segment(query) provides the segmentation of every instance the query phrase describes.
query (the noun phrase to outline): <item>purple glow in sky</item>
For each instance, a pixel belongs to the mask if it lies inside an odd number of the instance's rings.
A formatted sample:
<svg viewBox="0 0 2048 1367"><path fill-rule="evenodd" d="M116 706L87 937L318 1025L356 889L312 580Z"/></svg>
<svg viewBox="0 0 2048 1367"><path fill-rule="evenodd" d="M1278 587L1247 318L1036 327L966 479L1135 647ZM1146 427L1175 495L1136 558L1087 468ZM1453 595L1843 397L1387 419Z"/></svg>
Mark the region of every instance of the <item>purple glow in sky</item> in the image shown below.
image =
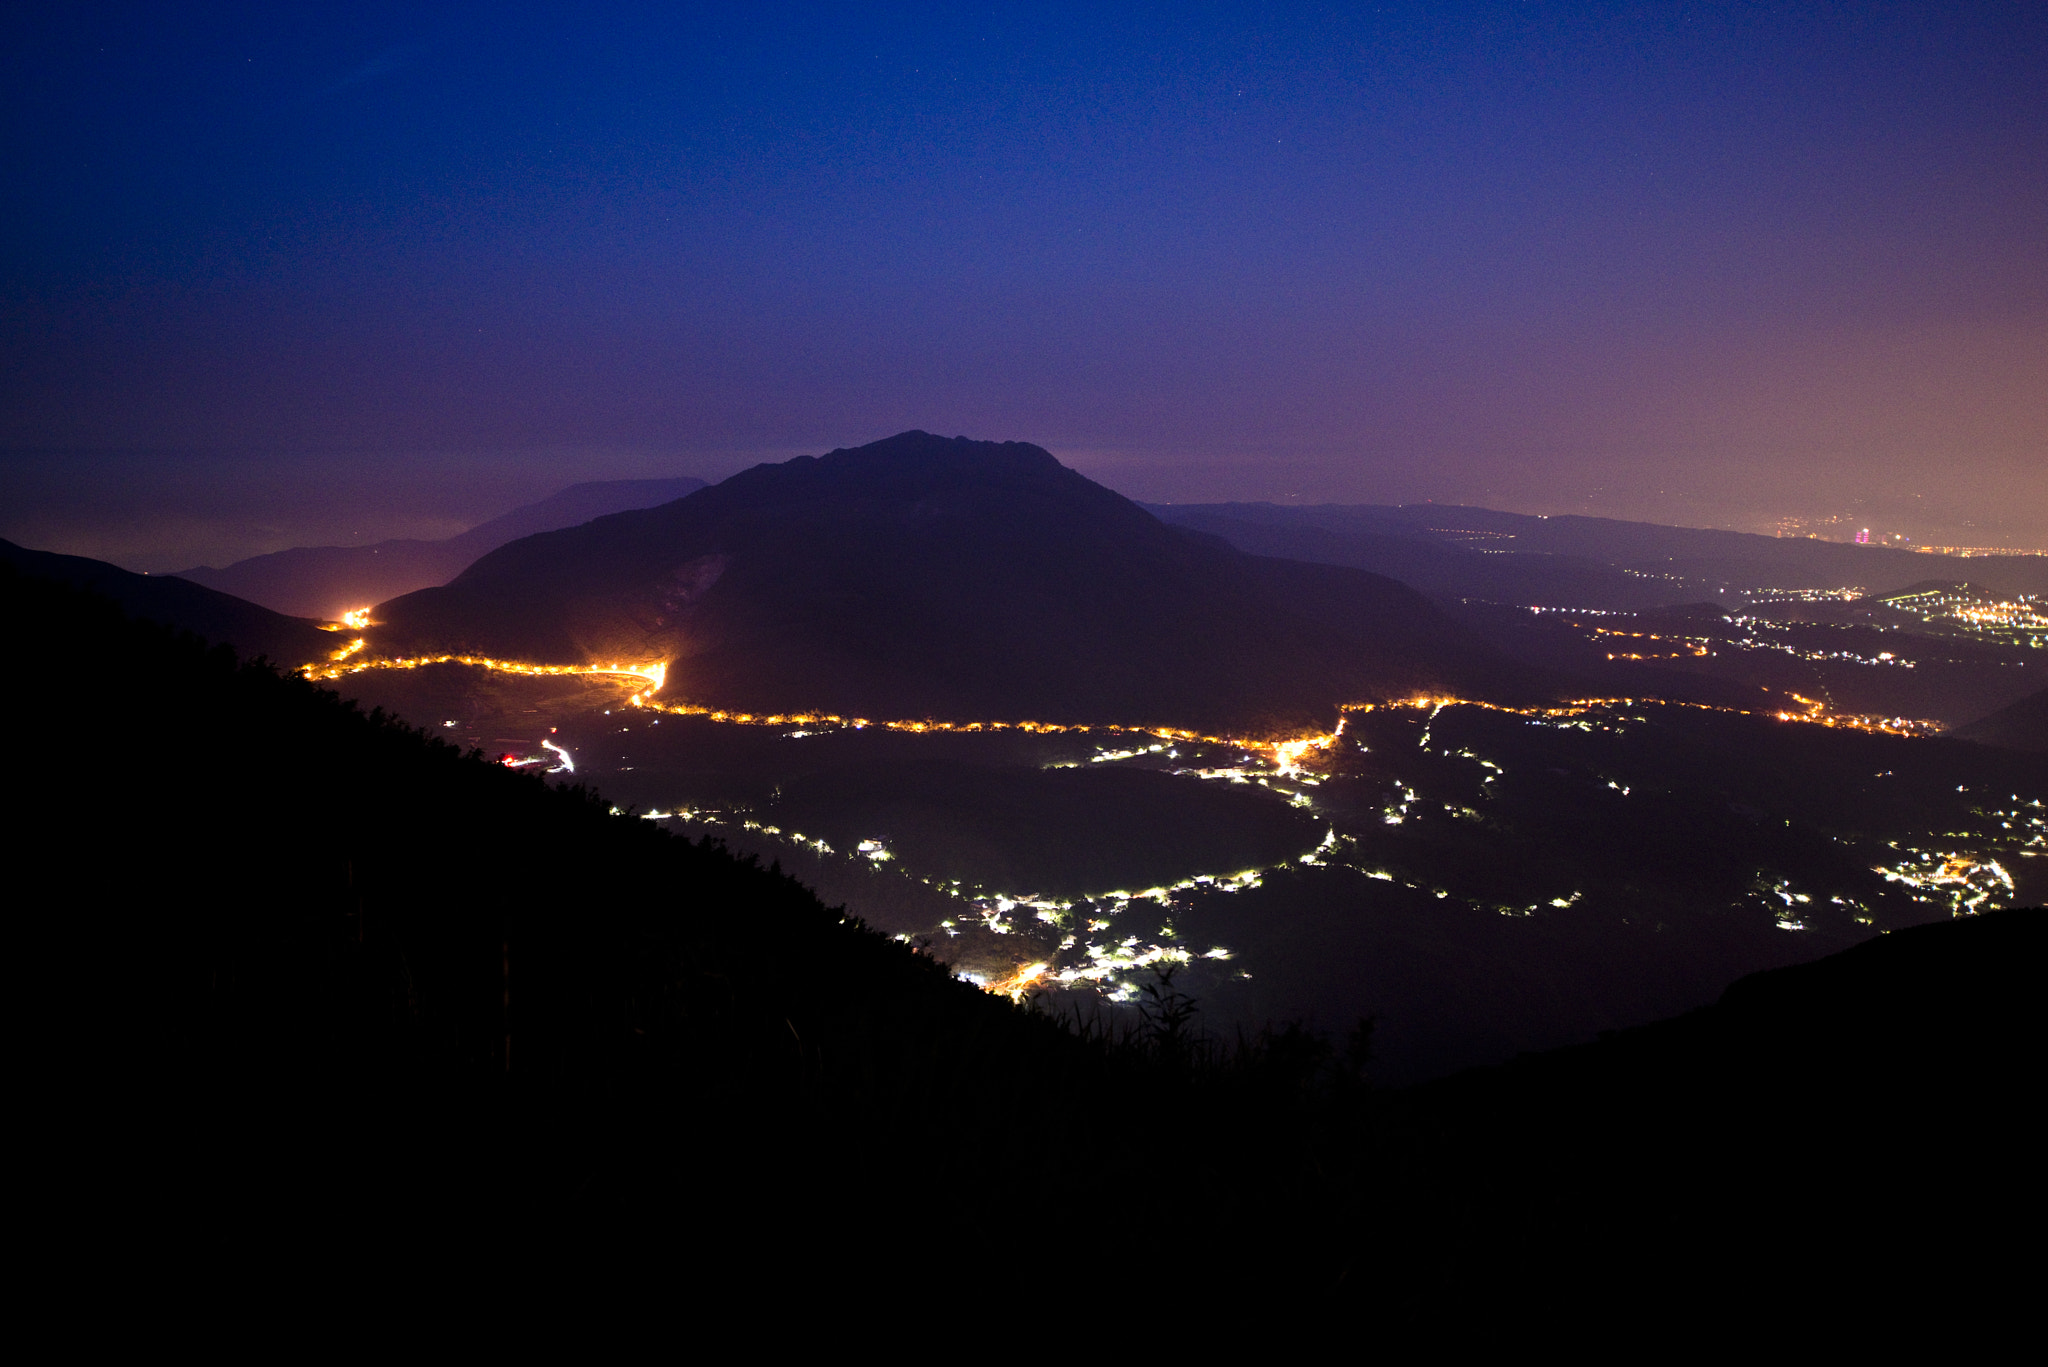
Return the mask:
<svg viewBox="0 0 2048 1367"><path fill-rule="evenodd" d="M580 478L729 472L755 460L860 443L907 428L1039 442L1102 481L1144 499L1451 500L1709 525L1850 512L1923 538L2048 545L2048 10L2021 3L1947 7L1848 4L1007 7L474 7L70 7L0 20L0 139L11 203L0 223L0 535L157 569L308 541L448 532Z"/></svg>

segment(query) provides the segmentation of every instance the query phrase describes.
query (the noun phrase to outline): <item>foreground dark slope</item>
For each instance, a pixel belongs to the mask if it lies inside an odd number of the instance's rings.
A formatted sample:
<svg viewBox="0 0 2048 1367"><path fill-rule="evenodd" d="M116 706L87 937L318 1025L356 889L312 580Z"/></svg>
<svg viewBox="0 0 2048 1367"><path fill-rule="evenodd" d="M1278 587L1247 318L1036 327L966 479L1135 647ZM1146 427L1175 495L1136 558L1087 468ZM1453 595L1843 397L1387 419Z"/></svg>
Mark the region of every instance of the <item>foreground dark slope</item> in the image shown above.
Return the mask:
<svg viewBox="0 0 2048 1367"><path fill-rule="evenodd" d="M147 967L153 1058L173 1073L202 1058L216 1066L247 1051L292 1072L389 1065L459 1075L504 1075L508 1035L521 1075L603 1068L681 1028L724 1039L731 1066L753 1067L755 1048L812 1028L860 998L926 1017L922 1025L980 1035L1029 1027L1008 1003L955 981L930 959L850 924L789 879L610 814L597 796L508 771L266 667L239 664L229 650L123 618L110 602L0 570L11 623L6 676L13 715L37 719L17 760L41 785L41 799L16 821L22 849L32 851L30 905L93 907L109 958ZM104 828L91 812L110 798L147 819ZM91 670L49 670L43 650L94 662ZM515 1004L503 1005L509 953Z"/></svg>
<svg viewBox="0 0 2048 1367"><path fill-rule="evenodd" d="M1041 448L908 433L865 447L753 469L679 502L517 542L487 556L450 585L379 605L372 650L394 656L458 649L545 662L671 659L667 697L756 712L809 709L881 718L999 719L1279 729L1330 725L1341 703L1424 692L1532 696L1542 685L1468 637L1410 589L1370 573L1248 556L1215 540L1167 527L1127 500L1065 468Z"/></svg>
<svg viewBox="0 0 2048 1367"><path fill-rule="evenodd" d="M29 785L9 828L18 964L63 965L16 987L41 1081L82 1099L76 1125L43 1112L64 1161L96 1170L91 1198L127 1220L243 1218L275 1204L282 1218L357 1219L354 1202L398 1220L479 1220L474 1229L667 1202L712 1172L749 1219L821 1195L815 1128L839 1107L879 1133L933 1115L944 1135L1005 1151L1001 1132L982 1132L1024 1094L1056 1110L1069 1089L1100 1086L1086 1050L1053 1024L956 980L936 961L849 923L788 878L609 813L598 798L483 762L304 683L121 615L112 603L0 567L6 703L22 732L12 770ZM139 1108L152 1119L147 1136L116 1118ZM92 668L50 669L51 654Z"/></svg>
<svg viewBox="0 0 2048 1367"><path fill-rule="evenodd" d="M335 650L337 639L306 619L287 616L223 592L172 577L138 575L102 561L31 550L0 539L0 562L28 575L49 579L101 594L135 616L231 645L246 657L264 656L288 668L323 658Z"/></svg>
<svg viewBox="0 0 2048 1367"><path fill-rule="evenodd" d="M1445 1127L1447 1167L1464 1172L1467 1219L1493 1233L1464 1250L1461 1270L1475 1288L1528 1280L1535 1303L1525 1311L1582 1326L1596 1295L1601 1319L1628 1319L1663 1304L1658 1331L1698 1333L1704 1315L1721 1323L1810 1321L1835 1336L1891 1331L1926 1317L1940 1321L1945 1336L1986 1332L2032 1305L2032 1261L1994 1256L2016 1225L2038 1214L2038 1150L2045 1133L2037 1096L2044 1031L2036 998L2048 942L2048 912L2037 907L1898 930L1814 963L1755 974L1732 985L1712 1008L1444 1081L1410 1094L1419 1111ZM1985 1325L1955 1323L1965 1307L1988 1316Z"/></svg>
<svg viewBox="0 0 2048 1367"><path fill-rule="evenodd" d="M1710 1304L1717 1321L1839 1311L1838 1295L1903 1281L1920 1294L1968 1288L1988 1323L2024 1262L1958 1256L2003 1228L2041 1123L2024 1102L2042 1043L2027 984L2039 974L2041 914L2023 912L1902 932L1813 966L1747 980L1708 1012L1403 1096L1361 1088L1352 1057L1290 1032L1221 1058L1168 1027L1123 1048L1087 1041L950 979L928 959L848 925L790 881L606 813L602 802L482 763L304 685L119 616L108 603L0 570L0 669L11 717L32 719L17 750L15 1003L23 1022L25 1165L59 1204L19 1231L48 1260L138 1258L138 1284L246 1288L323 1273L370 1279L533 1278L557 1298L583 1274L646 1284L664 1324L722 1322L748 1302L712 1299L731 1287L803 1303L857 1286L898 1310L912 1288L925 1316L986 1323L990 1284L1059 1296L1061 1322L1128 1313L1129 1295L1202 1296L1203 1321L1291 1329L1324 1312L1386 1332L1558 1321L1582 1330L1594 1287L1603 1324ZM103 665L95 672L48 670L44 646ZM1050 1267L1078 1283L1043 1292ZM190 1259L197 1230L219 1251Z"/></svg>
<svg viewBox="0 0 2048 1367"><path fill-rule="evenodd" d="M686 478L587 482L574 485L540 502L520 507L451 538L437 540L397 539L366 546L296 548L241 560L220 569L204 567L178 571L177 576L288 613L334 620L343 612L426 587L444 584L481 556L520 537L579 524L618 511L649 507L677 499L705 486L703 480Z"/></svg>

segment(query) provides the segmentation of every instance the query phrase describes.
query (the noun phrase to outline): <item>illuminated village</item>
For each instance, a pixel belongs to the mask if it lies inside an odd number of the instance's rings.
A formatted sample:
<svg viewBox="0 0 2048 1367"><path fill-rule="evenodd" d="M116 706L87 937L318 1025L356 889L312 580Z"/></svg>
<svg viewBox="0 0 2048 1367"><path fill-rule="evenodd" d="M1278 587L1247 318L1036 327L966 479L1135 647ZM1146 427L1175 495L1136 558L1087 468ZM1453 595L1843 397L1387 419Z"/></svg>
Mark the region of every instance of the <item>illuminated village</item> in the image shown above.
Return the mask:
<svg viewBox="0 0 2048 1367"><path fill-rule="evenodd" d="M465 667L517 679L588 679L620 685L628 714L779 731L789 741L867 731L937 738L1004 735L1081 738L1093 744L1088 766L1134 765L1190 780L1245 785L1308 815L1323 811L1325 786L1343 774L1347 752L1373 753L1351 736L1361 718L1411 716L1423 722L1413 753L1438 759L1430 740L1438 719L1467 712L1517 718L1524 724L1568 732L1624 734L1667 708L1909 738L1939 734L1940 724L1920 719L1840 713L1819 700L1793 694L1797 706L1762 711L1644 698L1588 698L1548 707L1512 707L1474 699L1430 697L1346 706L1332 732L1268 739L1121 722L1063 723L1000 719L880 719L807 711L761 713L662 698L671 673L664 661L565 665L443 654L396 659L366 658L360 636L332 658L304 666L304 677L321 683L369 673ZM739 810L688 803L656 804L635 814L642 820L770 843L807 859L861 864L915 881L959 908L931 928L944 941L971 929L1020 946L959 970L966 979L1013 998L1045 990L1094 991L1113 1003L1134 1003L1148 974L1158 966L1195 964L1250 980L1259 966L1229 944L1187 944L1175 925L1175 910L1195 899L1249 892L1284 870L1338 869L1458 905L1511 917L1577 905L1583 890L1557 886L1528 904L1473 899L1431 875L1367 853L1351 815L1323 818L1319 836L1279 862L1250 868L1196 868L1167 883L1057 895L980 885L917 870L881 835L834 841ZM2010 904L2016 888L2006 862L2048 857L2048 819L2039 798L2014 796L2008 808L1983 808L1979 829L1939 847L1892 843L1870 870L1920 904L1966 916ZM1807 651L1771 638L1787 624L1739 616L1730 620L1740 639L1640 631L1598 624L1612 614L1530 609L1560 619L1615 647L1608 659L1701 659L1717 648L1777 650L1808 658L1911 669L1890 654ZM1816 897L1866 926L1872 913L1859 896L1821 887L1803 888L1760 871L1752 894L1787 932L1808 929ZM1423 799L1413 781L1389 780L1372 820L1385 829L1422 819L1485 824L1484 812L1467 800ZM529 754L507 753L501 762L560 775L578 772L571 749L548 737ZM1481 798L1509 771L1498 761L1461 746L1439 757L1471 766ZM1945 598L1918 604L1930 612L1976 612L1977 601ZM367 609L351 612L335 630L362 630L370 624ZM1605 784L1620 799L1631 790L1618 780ZM1129 914L1147 908L1142 927Z"/></svg>

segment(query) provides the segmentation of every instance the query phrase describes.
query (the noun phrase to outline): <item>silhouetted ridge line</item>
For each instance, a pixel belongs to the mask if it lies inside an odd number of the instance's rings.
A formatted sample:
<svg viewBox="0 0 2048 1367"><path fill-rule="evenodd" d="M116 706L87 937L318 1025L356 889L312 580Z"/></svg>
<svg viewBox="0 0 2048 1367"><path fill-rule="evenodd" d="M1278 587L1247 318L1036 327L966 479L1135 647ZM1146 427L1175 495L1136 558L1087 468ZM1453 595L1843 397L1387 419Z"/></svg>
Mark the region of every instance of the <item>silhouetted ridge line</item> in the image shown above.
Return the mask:
<svg viewBox="0 0 2048 1367"><path fill-rule="evenodd" d="M1028 444L980 442L913 432L862 447L753 468L683 501L514 542L481 559L452 584L378 605L370 649L393 658L451 651L548 662L667 659L667 698L736 711L1130 724L1277 734L1329 729L1341 704L1429 693L1535 700L1555 691L1540 672L1508 663L1401 584L1356 570L1255 557L1167 525Z"/></svg>
<svg viewBox="0 0 2048 1367"><path fill-rule="evenodd" d="M172 577L138 575L101 561L31 550L0 539L0 562L14 567L18 572L102 594L133 615L232 646L245 657L264 656L288 667L327 657L340 642L311 621L287 616L219 591Z"/></svg>
<svg viewBox="0 0 2048 1367"><path fill-rule="evenodd" d="M2044 689L1951 733L1959 738L2009 749L2048 753L2048 689Z"/></svg>
<svg viewBox="0 0 2048 1367"><path fill-rule="evenodd" d="M578 524L615 511L652 506L686 496L705 486L701 479L683 478L583 482L547 498L496 517L444 540L395 539L366 546L296 548L240 560L221 569L201 567L176 572L179 577L261 603L279 610L332 621L348 610L450 580L479 557L508 542L535 533Z"/></svg>
<svg viewBox="0 0 2048 1367"><path fill-rule="evenodd" d="M1567 515L1545 517L1445 504L1380 505L1152 504L1162 520L1216 532L1247 551L1361 567L1391 575L1434 596L1479 598L1501 602L1631 610L1727 590L1858 585L1887 594L1959 561L1895 548ZM1969 558L1969 578L1982 578L2007 593L2048 593L2048 560L2030 555Z"/></svg>

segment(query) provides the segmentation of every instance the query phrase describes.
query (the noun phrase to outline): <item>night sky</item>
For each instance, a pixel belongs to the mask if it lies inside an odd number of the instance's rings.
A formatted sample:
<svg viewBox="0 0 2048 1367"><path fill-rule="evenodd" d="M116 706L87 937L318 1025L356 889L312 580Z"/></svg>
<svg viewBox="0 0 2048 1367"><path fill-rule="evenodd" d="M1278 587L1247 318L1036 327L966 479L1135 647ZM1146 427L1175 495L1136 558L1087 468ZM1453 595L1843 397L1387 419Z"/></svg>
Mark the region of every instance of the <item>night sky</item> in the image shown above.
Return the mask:
<svg viewBox="0 0 2048 1367"><path fill-rule="evenodd" d="M1846 514L1926 539L2048 546L2048 6L1816 4L1229 6L606 6L23 6L1 21L0 535L158 570L312 541L448 532L580 478L730 472L756 460L862 443L907 428L1038 442L1112 487L1148 499L1450 500L1760 529L1776 516Z"/></svg>

